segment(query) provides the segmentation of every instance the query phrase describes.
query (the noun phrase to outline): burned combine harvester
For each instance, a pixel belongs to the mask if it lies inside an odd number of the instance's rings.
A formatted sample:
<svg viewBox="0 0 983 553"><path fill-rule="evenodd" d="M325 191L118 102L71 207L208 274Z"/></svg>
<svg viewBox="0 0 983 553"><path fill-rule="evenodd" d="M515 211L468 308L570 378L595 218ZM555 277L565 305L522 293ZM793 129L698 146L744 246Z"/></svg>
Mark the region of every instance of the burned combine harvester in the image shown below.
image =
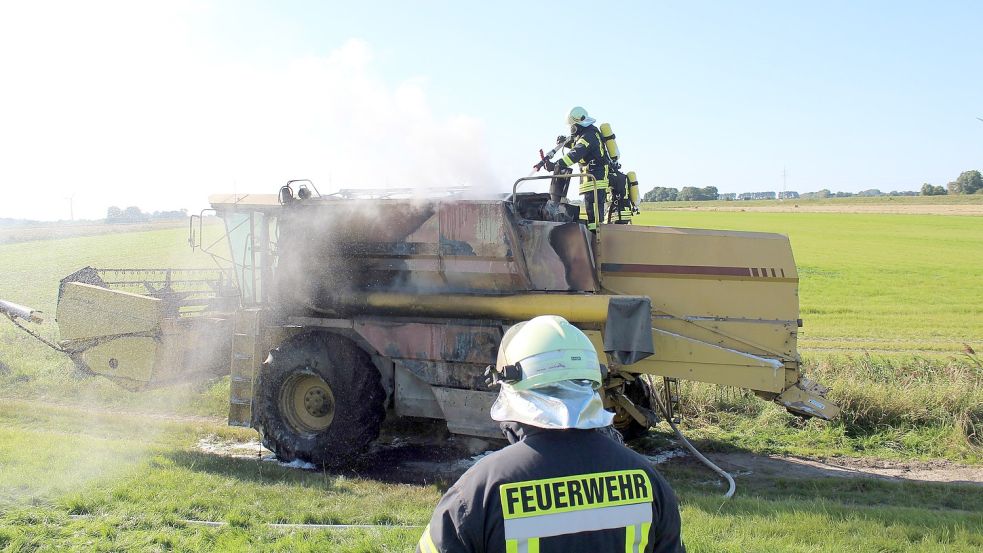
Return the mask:
<svg viewBox="0 0 983 553"><path fill-rule="evenodd" d="M344 464L376 438L385 415L444 419L451 433L501 437L488 412L497 392L485 384L484 369L494 363L499 342L509 325L542 314L561 315L588 333L609 370L603 394L625 434L651 425L649 375L663 378L661 391L670 407L677 401L676 379L688 379L749 389L801 416L834 417L839 410L823 397L826 390L802 377L796 346L798 319L798 279L788 238L776 234L603 224L594 235L575 219L577 207L564 205L574 220L559 223L543 216L549 195L528 193L490 201L451 196L431 199L363 199L294 193L285 187L279 195L212 196L212 209L223 219L238 302L234 309L220 307L227 295L216 293L197 303L171 289L156 294L122 292L96 279L69 278L62 284L58 313L64 341L80 365L132 387L151 386L185 373L231 374L230 424L257 428L265 444L284 460L301 459L324 465ZM92 326L92 311L111 305L115 322ZM192 218L192 247L201 247L202 219ZM200 334L208 334L210 357L190 346Z"/></svg>

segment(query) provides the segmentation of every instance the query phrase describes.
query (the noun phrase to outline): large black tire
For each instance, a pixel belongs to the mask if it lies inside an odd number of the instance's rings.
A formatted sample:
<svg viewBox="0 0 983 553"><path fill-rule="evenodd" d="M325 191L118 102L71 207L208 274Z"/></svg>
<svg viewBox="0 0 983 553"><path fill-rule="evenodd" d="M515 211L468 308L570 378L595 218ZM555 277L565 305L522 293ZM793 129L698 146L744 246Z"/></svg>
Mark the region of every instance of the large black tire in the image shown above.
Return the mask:
<svg viewBox="0 0 983 553"><path fill-rule="evenodd" d="M253 412L253 425L260 432L264 445L284 461L300 460L327 467L341 467L351 463L379 434L381 424L385 416L385 393L381 383L381 376L368 354L348 339L326 332L312 331L297 335L273 350L263 366L257 383Z"/></svg>
<svg viewBox="0 0 983 553"><path fill-rule="evenodd" d="M620 408L615 410L614 428L620 432L625 442L629 442L640 438L646 435L649 429L648 427L639 423L626 412L623 412ZM650 387L647 382L638 377L634 380L626 384L624 392L626 397L636 405L651 410Z"/></svg>

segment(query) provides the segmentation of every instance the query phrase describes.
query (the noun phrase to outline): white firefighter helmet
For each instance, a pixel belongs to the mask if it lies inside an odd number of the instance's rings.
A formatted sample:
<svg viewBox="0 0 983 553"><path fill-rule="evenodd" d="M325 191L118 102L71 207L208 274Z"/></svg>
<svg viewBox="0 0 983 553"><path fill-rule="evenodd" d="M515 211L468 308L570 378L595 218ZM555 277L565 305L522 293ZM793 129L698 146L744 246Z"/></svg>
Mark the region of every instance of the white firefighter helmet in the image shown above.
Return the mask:
<svg viewBox="0 0 983 553"><path fill-rule="evenodd" d="M566 380L588 381L596 390L601 384L601 372L596 350L587 336L580 330L561 317L553 315L543 315L513 326L504 336L499 351L496 366L498 372L504 374L506 366L513 366L521 372L521 379L511 384L516 389L529 389Z"/></svg>
<svg viewBox="0 0 983 553"><path fill-rule="evenodd" d="M588 115L587 111L583 107L577 106L570 110L567 119L567 123L570 125L578 125L582 127L587 127L593 124L596 120Z"/></svg>
<svg viewBox="0 0 983 553"><path fill-rule="evenodd" d="M560 316L546 315L515 325L506 332L501 343L495 369L499 374L512 376L500 383L500 393L491 410L491 417L498 421L514 421L544 428L598 428L610 425L613 414L605 410L597 389L601 386L602 376L597 353L589 338L580 330Z"/></svg>

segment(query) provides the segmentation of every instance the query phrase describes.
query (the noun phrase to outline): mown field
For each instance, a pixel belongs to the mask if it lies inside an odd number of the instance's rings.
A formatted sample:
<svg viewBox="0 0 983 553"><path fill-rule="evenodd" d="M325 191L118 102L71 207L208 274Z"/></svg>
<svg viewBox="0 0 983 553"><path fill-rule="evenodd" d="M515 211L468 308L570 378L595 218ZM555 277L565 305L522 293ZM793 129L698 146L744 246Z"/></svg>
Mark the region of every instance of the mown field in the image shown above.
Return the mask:
<svg viewBox="0 0 983 553"><path fill-rule="evenodd" d="M69 362L0 320L0 550L151 550L410 551L446 483L402 484L391 479L302 471L252 459L238 459L203 451L195 445L204 437L246 441L256 434L222 424L228 383L129 394L102 380L75 377ZM962 344L983 349L983 298L979 293L983 271L983 217L938 215L722 212L647 210L640 221L650 224L782 232L790 236L800 270L803 331L801 344L808 371L833 388L832 397L846 408L842 419L831 423L812 421L803 426L776 407L738 391L693 384L685 385L685 429L705 451L943 460L983 464L983 366ZM701 468L673 463L663 469L680 494L685 538L690 551L983 551L983 490L979 486L847 479L785 479L738 475L738 496L724 502L719 483ZM53 312L58 279L87 264L99 267L209 266L209 259L190 254L184 228L0 244L0 297ZM304 530L266 527L267 523L380 525L384 527ZM670 446L670 435L658 429L644 442L646 447ZM225 522L223 528L187 524L187 519Z"/></svg>

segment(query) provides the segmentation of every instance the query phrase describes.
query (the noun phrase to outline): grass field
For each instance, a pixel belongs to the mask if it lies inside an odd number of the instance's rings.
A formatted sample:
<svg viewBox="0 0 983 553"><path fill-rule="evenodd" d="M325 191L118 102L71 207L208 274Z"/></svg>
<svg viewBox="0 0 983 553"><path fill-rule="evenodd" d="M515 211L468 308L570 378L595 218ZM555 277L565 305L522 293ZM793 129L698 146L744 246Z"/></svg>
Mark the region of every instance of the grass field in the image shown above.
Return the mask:
<svg viewBox="0 0 983 553"><path fill-rule="evenodd" d="M70 363L0 320L0 550L156 550L407 551L415 542L423 526L445 484L405 484L363 476L299 471L252 459L240 459L204 452L195 445L206 436L245 441L256 434L222 424L228 383L130 394L103 380L75 378ZM808 371L833 388L833 396L847 411L839 422L798 424L780 409L739 391L694 384L685 385L685 429L705 451L857 456L896 459L940 459L983 464L983 365L961 352L964 343L983 348L983 299L979 294L983 264L983 217L833 213L706 212L674 210L645 211L639 221L651 224L782 232L790 236L800 270L803 331L800 343ZM690 551L983 551L983 493L978 486L826 478L792 479L738 475L738 497L724 503L718 483L701 468L671 464L663 468L681 498L685 538ZM81 267L209 266L209 259L191 254L183 227L0 244L0 297L54 312L57 280ZM398 527L378 529L294 530L268 528L267 523L384 524ZM225 521L225 527L189 526L184 519ZM654 430L647 445L669 445L669 436Z"/></svg>
<svg viewBox="0 0 983 553"><path fill-rule="evenodd" d="M772 208L794 206L805 208L816 206L828 206L838 208L844 211L849 211L858 206L926 206L983 205L983 194L966 195L862 197L811 199L767 200L730 201L685 201L663 202L646 202L642 204L642 210L673 210L698 208L702 209L727 208L768 207Z"/></svg>
<svg viewBox="0 0 983 553"><path fill-rule="evenodd" d="M673 211L644 211L638 218L640 223L670 226L776 232L789 235L800 276L800 312L805 324L800 334L800 346L807 351L821 348L870 351L883 350L958 354L966 343L983 338L983 230L983 217L821 213L715 212Z"/></svg>

